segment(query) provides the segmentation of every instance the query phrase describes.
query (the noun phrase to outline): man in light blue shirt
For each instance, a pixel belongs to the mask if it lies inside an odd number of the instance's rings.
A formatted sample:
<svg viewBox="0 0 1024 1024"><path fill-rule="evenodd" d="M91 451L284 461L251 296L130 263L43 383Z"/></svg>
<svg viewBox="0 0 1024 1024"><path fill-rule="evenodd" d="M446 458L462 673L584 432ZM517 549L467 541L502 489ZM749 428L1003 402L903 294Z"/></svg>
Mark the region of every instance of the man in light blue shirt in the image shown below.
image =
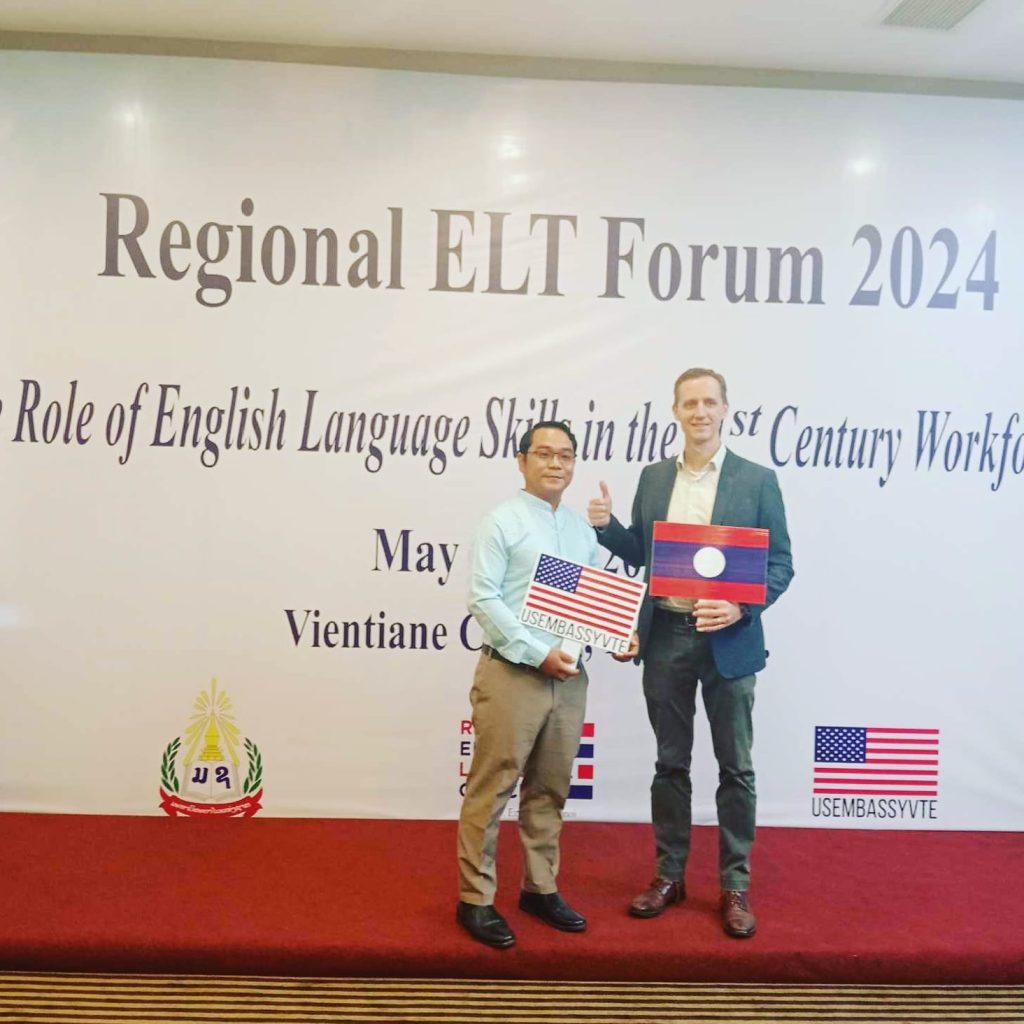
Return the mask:
<svg viewBox="0 0 1024 1024"><path fill-rule="evenodd" d="M476 940L499 949L514 946L515 936L494 905L496 886L495 856L501 815L520 778L519 822L524 864L519 908L564 931L584 931L587 922L560 897L556 884L562 814L585 713L587 676L578 661L559 648L557 637L521 623L518 617L539 553L593 566L599 565L597 540L587 521L561 503L562 494L573 479L577 442L566 424L547 420L533 426L521 439L517 461L525 483L522 491L487 514L476 534L472 564L469 605L486 638L471 688L475 748L459 822L458 845L460 888L457 919Z"/></svg>

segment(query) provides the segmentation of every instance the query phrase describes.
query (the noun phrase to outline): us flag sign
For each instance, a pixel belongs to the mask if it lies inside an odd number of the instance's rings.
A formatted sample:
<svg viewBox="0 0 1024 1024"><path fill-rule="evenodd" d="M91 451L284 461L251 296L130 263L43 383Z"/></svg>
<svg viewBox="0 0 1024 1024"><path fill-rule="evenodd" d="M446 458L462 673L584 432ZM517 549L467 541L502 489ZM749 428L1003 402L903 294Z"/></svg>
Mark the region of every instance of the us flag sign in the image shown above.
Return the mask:
<svg viewBox="0 0 1024 1024"><path fill-rule="evenodd" d="M625 652L633 633L646 587L643 582L546 554L540 554L531 583L525 596L520 618L524 623L580 644L586 644L614 652Z"/></svg>

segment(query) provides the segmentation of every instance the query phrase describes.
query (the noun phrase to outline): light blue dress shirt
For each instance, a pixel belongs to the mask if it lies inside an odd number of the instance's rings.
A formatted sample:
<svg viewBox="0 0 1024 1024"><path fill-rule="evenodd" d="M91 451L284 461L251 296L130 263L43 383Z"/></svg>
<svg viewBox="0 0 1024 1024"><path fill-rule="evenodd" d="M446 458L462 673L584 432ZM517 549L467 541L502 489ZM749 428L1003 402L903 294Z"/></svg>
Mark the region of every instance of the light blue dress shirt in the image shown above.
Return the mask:
<svg viewBox="0 0 1024 1024"><path fill-rule="evenodd" d="M518 618L538 555L544 553L593 567L601 567L595 530L578 514L561 503L554 511L549 503L522 490L518 495L493 509L483 520L474 539L468 608L482 628L486 642L509 661L538 667L560 639L554 635L521 623Z"/></svg>

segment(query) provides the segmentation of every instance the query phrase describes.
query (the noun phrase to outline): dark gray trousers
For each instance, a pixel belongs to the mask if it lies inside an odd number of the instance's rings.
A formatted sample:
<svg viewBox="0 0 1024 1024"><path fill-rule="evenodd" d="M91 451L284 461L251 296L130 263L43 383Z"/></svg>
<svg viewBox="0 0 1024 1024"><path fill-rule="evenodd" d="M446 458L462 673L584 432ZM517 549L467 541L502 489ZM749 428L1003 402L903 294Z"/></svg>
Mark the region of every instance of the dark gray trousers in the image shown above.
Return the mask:
<svg viewBox="0 0 1024 1024"><path fill-rule="evenodd" d="M756 805L755 776L752 763L754 675L725 680L715 668L707 635L696 632L689 618L658 610L655 614L644 659L643 682L648 714L657 741L657 758L651 790L651 805L659 877L679 881L684 875L690 844L692 790L690 773L694 728L696 690L699 681L720 773L716 799L719 828L719 868L721 888L745 891L749 887L750 855L755 833Z"/></svg>

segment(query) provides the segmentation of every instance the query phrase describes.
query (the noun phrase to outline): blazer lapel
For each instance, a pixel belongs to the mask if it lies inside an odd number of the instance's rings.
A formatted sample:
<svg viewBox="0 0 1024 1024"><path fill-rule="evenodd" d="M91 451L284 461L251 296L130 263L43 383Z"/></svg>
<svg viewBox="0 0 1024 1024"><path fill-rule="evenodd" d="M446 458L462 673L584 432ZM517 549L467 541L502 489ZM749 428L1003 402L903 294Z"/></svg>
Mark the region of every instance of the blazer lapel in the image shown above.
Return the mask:
<svg viewBox="0 0 1024 1024"><path fill-rule="evenodd" d="M734 483L739 466L739 461L728 450L723 461L714 504L711 521L712 525L725 525L733 490Z"/></svg>
<svg viewBox="0 0 1024 1024"><path fill-rule="evenodd" d="M654 486L652 490L651 497L653 516L651 521L663 521L667 519L669 506L677 472L677 463L675 459L668 459L659 465L653 481Z"/></svg>

